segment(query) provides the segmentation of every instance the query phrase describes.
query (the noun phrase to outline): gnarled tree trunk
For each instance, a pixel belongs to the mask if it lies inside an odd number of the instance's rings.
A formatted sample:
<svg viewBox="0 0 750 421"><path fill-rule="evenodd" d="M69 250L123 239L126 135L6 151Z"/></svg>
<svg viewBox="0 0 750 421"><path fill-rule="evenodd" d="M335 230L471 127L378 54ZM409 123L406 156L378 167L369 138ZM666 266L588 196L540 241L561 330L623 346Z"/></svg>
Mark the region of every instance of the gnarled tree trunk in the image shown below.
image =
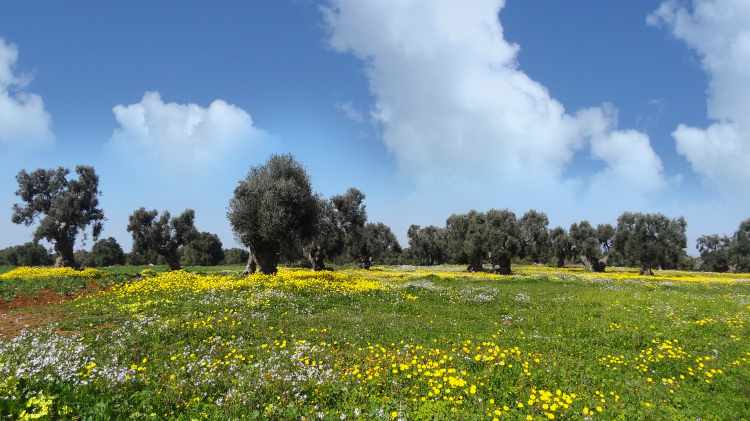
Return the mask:
<svg viewBox="0 0 750 421"><path fill-rule="evenodd" d="M469 263L467 267L467 271L470 272L479 272L483 270L482 261L481 263L481 258L475 257L474 258L470 258Z"/></svg>
<svg viewBox="0 0 750 421"><path fill-rule="evenodd" d="M653 276L655 274L650 266L650 265L644 263L644 264L641 265L640 274L641 275Z"/></svg>
<svg viewBox="0 0 750 421"><path fill-rule="evenodd" d="M250 248L249 253L248 260L243 274L246 275L252 274L256 272L257 268L257 263L253 252Z"/></svg>
<svg viewBox="0 0 750 421"><path fill-rule="evenodd" d="M63 267L80 268L75 260L73 248L73 243L66 240L60 240L55 242L55 249L57 256L55 263L55 267Z"/></svg>
<svg viewBox="0 0 750 421"><path fill-rule="evenodd" d="M497 267L494 271L499 274L508 275L512 274L511 265L511 261L510 257L506 256L500 256L496 258Z"/></svg>
<svg viewBox="0 0 750 421"><path fill-rule="evenodd" d="M586 269L591 272L604 272L606 268L607 261L606 257L602 259L590 259L586 256L581 255L580 258Z"/></svg>
<svg viewBox="0 0 750 421"><path fill-rule="evenodd" d="M261 273L268 275L273 275L277 273L278 269L277 267L278 263L278 253L272 252L263 251L259 251L254 254L257 265Z"/></svg>
<svg viewBox="0 0 750 421"><path fill-rule="evenodd" d="M565 258L563 257L558 256L557 259L557 267L561 268L564 267L565 263Z"/></svg>
<svg viewBox="0 0 750 421"><path fill-rule="evenodd" d="M167 252L163 254L163 256L168 265L170 270L181 270L181 266L180 259L178 254L175 250L174 252Z"/></svg>
<svg viewBox="0 0 750 421"><path fill-rule="evenodd" d="M325 269L324 256L320 247L314 245L309 247L306 254L314 271L320 271Z"/></svg>
<svg viewBox="0 0 750 421"><path fill-rule="evenodd" d="M372 257L370 256L364 256L360 258L360 268L364 269L369 270L372 265L373 261Z"/></svg>

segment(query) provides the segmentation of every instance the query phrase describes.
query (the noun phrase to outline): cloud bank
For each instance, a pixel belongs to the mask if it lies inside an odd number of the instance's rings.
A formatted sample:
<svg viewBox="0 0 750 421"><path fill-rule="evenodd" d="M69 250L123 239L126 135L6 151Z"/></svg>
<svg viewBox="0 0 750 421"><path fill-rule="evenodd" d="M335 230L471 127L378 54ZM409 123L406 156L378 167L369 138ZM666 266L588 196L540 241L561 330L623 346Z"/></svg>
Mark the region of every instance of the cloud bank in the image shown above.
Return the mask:
<svg viewBox="0 0 750 421"><path fill-rule="evenodd" d="M678 152L689 161L693 169L710 183L723 190L747 192L746 186L750 178L750 2L743 0L693 0L689 2L666 1L646 19L653 26L664 26L678 39L682 41L696 53L709 79L707 98L708 117L715 121L706 128L693 127L681 123L673 133Z"/></svg>
<svg viewBox="0 0 750 421"><path fill-rule="evenodd" d="M480 0L458 4L452 0L331 0L323 10L331 47L340 52L353 54L363 61L374 103L372 114L381 126L385 145L394 155L403 171L421 182L443 184L449 181L457 185L481 184L497 193L525 191L527 196L547 194L556 197L575 194L573 186L588 192L622 190L635 195L649 194L662 189L665 184L661 161L651 147L648 134L617 128L617 111L610 104L571 113L541 84L522 71L517 60L520 47L506 40L498 15L505 5L504 0ZM590 151L590 158L601 163L603 170L580 183L566 183L563 175L579 151Z"/></svg>
<svg viewBox="0 0 750 421"><path fill-rule="evenodd" d="M18 75L13 71L19 56L18 48L0 37L0 145L27 147L31 147L52 142L54 138L51 128L51 117L45 109L43 99L38 95L26 92L24 88L30 83L30 78Z"/></svg>
<svg viewBox="0 0 750 421"><path fill-rule="evenodd" d="M218 161L234 150L261 138L264 132L256 127L249 113L238 107L219 99L213 101L206 107L191 103L185 104L165 103L158 92L146 92L140 102L128 105L117 105L112 110L119 126L114 130L111 141L117 147L136 151L169 163L200 164Z"/></svg>

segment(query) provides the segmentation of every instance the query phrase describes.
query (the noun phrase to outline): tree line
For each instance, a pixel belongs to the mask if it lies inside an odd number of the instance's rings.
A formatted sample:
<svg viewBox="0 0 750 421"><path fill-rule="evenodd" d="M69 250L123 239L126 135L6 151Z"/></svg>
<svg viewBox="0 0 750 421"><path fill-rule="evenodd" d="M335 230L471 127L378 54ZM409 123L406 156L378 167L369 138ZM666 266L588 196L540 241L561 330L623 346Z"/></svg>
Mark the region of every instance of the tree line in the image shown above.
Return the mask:
<svg viewBox="0 0 750 421"><path fill-rule="evenodd" d="M272 156L265 164L251 168L247 176L239 182L227 207L227 218L236 237L246 248L225 250L216 234L199 231L194 225L195 211L188 209L178 215L139 208L130 215L127 228L133 239L133 249L127 255L113 238L99 239L105 217L99 203L98 177L91 166L77 166L73 178L67 168L39 169L29 173L23 170L17 175L19 203L13 206L12 222L27 225L37 224L31 243L0 250L0 264L21 265L43 265L52 263L54 257L38 243L44 239L53 246L55 265L72 267L159 263L177 269L184 265L246 264L246 272L276 273L279 263L304 263L316 270L326 269L326 263L354 263L366 269L374 263L414 263L424 265L448 263L466 264L469 271L491 270L506 274L511 273L513 262L522 261L560 266L578 262L591 271L602 272L609 266L636 266L645 274L652 274L654 269L692 269L710 271L750 271L750 219L742 222L732 236L706 235L698 239L699 260L687 255L686 220L680 217L672 219L657 213L626 212L619 217L615 225L601 224L595 227L585 220L572 224L568 229L557 227L550 229L547 215L533 209L519 217L508 209L495 209L450 215L442 227L411 225L407 231L409 246L403 250L388 225L368 221L364 194L355 188L328 198L314 192L307 171L289 154ZM73 250L80 233L87 238L89 230L95 242L91 252Z"/></svg>

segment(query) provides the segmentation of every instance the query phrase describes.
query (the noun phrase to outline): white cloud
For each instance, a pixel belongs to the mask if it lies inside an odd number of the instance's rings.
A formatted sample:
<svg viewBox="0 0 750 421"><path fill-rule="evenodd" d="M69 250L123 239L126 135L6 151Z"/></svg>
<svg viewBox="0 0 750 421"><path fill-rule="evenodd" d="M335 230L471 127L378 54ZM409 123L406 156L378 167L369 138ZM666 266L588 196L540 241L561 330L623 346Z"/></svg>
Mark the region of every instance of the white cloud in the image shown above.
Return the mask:
<svg viewBox="0 0 750 421"><path fill-rule="evenodd" d="M617 111L611 104L605 104L601 107L593 108L580 111L576 116L579 123L584 128L583 132L590 141L591 153L593 157L605 163L605 169L594 175L591 185L591 193L598 194L611 194L611 188L616 185L622 194L638 194L658 192L667 186L664 178L662 162L651 146L649 137L644 133L634 130L616 130L617 124Z"/></svg>
<svg viewBox="0 0 750 421"><path fill-rule="evenodd" d="M54 138L51 129L51 117L45 109L42 97L23 91L30 81L30 78L18 75L13 71L18 58L18 50L16 46L0 38L0 144L28 147L51 142Z"/></svg>
<svg viewBox="0 0 750 421"><path fill-rule="evenodd" d="M382 126L384 143L395 156L403 170L419 179L454 179L455 183L481 183L500 190L515 190L521 182L527 188L566 194L561 178L577 152L590 144L593 158L603 162L606 169L592 181L644 193L652 192L663 184L661 162L652 149L647 135L632 131L617 131L616 113L610 105L571 114L539 83L532 79L519 68L517 57L520 47L505 40L498 14L506 3L502 0L481 0L458 3L452 0L362 0L331 0L324 14L330 33L330 45L339 52L351 52L363 61L375 103L373 113Z"/></svg>
<svg viewBox="0 0 750 421"><path fill-rule="evenodd" d="M361 123L365 121L365 118L362 112L356 108L352 102L348 101L346 102L340 102L335 104L336 108L343 116L352 121L356 123Z"/></svg>
<svg viewBox="0 0 750 421"><path fill-rule="evenodd" d="M207 108L194 104L164 103L158 92L146 92L140 102L129 105L117 105L112 109L119 126L112 135L112 142L119 148L132 148L170 163L178 162L186 164L211 162L219 160L236 147L241 147L263 136L263 131L255 127L251 116L241 108L221 100L214 100Z"/></svg>
<svg viewBox="0 0 750 421"><path fill-rule="evenodd" d="M708 117L716 121L705 129L680 125L673 133L679 153L686 157L696 172L718 185L732 189L739 187L743 189L750 180L750 74L750 3L746 0L692 0L689 6L675 1L664 2L647 20L650 25L665 25L676 38L685 42L698 56L709 78L707 103Z"/></svg>

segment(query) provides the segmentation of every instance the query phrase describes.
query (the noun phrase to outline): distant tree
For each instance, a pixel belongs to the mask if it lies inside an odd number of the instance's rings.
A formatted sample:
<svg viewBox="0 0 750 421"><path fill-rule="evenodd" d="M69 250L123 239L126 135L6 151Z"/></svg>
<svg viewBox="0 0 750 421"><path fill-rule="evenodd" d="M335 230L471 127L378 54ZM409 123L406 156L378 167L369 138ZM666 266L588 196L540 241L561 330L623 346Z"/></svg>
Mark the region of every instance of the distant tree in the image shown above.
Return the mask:
<svg viewBox="0 0 750 421"><path fill-rule="evenodd" d="M555 257L557 266L562 268L565 264L565 261L573 256L572 241L563 227L557 227L550 231L550 238L551 254Z"/></svg>
<svg viewBox="0 0 750 421"><path fill-rule="evenodd" d="M449 217L446 222L446 242L449 252L455 261L468 263L467 271L474 272L483 270L483 261L487 255L487 240L486 219L484 214L473 210L466 214L456 214Z"/></svg>
<svg viewBox="0 0 750 421"><path fill-rule="evenodd" d="M332 201L316 197L318 218L315 227L315 234L304 248L305 254L314 270L323 270L325 267L325 260L335 258L343 253L346 243L346 233L343 227L345 222L340 216Z"/></svg>
<svg viewBox="0 0 750 421"><path fill-rule="evenodd" d="M10 247L0 250L0 265L21 266L47 266L52 264L54 260L47 250L40 244L33 242L29 242L22 245Z"/></svg>
<svg viewBox="0 0 750 421"><path fill-rule="evenodd" d="M365 196L362 192L355 188L350 188L345 194L333 196L331 202L336 210L339 227L344 232L344 245L346 252L350 258L356 261L363 267L369 267L368 256L361 253L366 250L366 242L364 228L367 221L366 205L364 204Z"/></svg>
<svg viewBox="0 0 750 421"><path fill-rule="evenodd" d="M197 236L197 231L194 226L194 211L189 209L184 211L181 215L172 218L169 212L164 211L160 217L157 210L148 211L144 208L139 208L130 216L127 230L133 236L133 253L140 254L146 256L150 253L162 256L173 271L181 268L179 252L179 248L193 240Z"/></svg>
<svg viewBox="0 0 750 421"><path fill-rule="evenodd" d="M83 249L79 249L74 252L74 256L76 261L80 267L95 267L92 257L91 252Z"/></svg>
<svg viewBox="0 0 750 421"><path fill-rule="evenodd" d="M153 264L166 264L165 259L157 253L152 250L137 250L133 249L131 252L126 254L126 264L129 265L137 266Z"/></svg>
<svg viewBox="0 0 750 421"><path fill-rule="evenodd" d="M609 253L613 247L615 234L615 229L612 225L608 224L598 224L596 230L597 238L599 242L600 246L605 254Z"/></svg>
<svg viewBox="0 0 750 421"><path fill-rule="evenodd" d="M512 259L520 254L522 247L521 232L515 214L508 210L496 210L494 209L487 212L485 216L487 249L490 261L495 271L501 274L511 274L511 263Z"/></svg>
<svg viewBox="0 0 750 421"><path fill-rule="evenodd" d="M701 265L700 269L704 271L717 272L726 272L730 270L730 255L732 247L732 241L729 237L716 235L705 235L698 238L696 247L700 254L701 261Z"/></svg>
<svg viewBox="0 0 750 421"><path fill-rule="evenodd" d="M468 264L469 259L468 255L465 250L465 242L468 230L469 218L468 214L453 214L446 220L445 237L446 250L448 254L448 260L454 263Z"/></svg>
<svg viewBox="0 0 750 421"><path fill-rule="evenodd" d="M91 257L91 265L97 267L102 267L125 264L125 255L120 245L112 236L108 238L97 241L92 248Z"/></svg>
<svg viewBox="0 0 750 421"><path fill-rule="evenodd" d="M246 264L249 257L249 253L245 250L238 248L233 248L224 250L224 257L223 264L227 265L231 265Z"/></svg>
<svg viewBox="0 0 750 421"><path fill-rule="evenodd" d="M392 257L402 252L401 248L395 236L387 225L380 223L367 223L363 229L362 234L354 244L354 253L358 258L361 268L369 269L373 263L387 257Z"/></svg>
<svg viewBox="0 0 750 421"><path fill-rule="evenodd" d="M685 233L687 224L684 218L670 219L660 214L647 214L626 212L618 218L614 244L615 249L624 257L640 264L641 274L652 275L654 267L676 267L686 247L687 242Z"/></svg>
<svg viewBox="0 0 750 421"><path fill-rule="evenodd" d="M589 222L584 220L578 223L572 224L569 231L573 254L579 258L587 270L595 272L604 272L607 264L607 256L603 252L597 231L593 228Z"/></svg>
<svg viewBox="0 0 750 421"><path fill-rule="evenodd" d="M428 226L423 228L418 225L411 225L408 230L407 235L411 252L420 264L429 266L444 263L446 259L447 255L446 247L445 230L434 226Z"/></svg>
<svg viewBox="0 0 750 421"><path fill-rule="evenodd" d="M225 258L222 242L216 234L205 232L201 232L195 236L192 240L185 245L182 250L181 262L187 266L214 266L220 264Z"/></svg>
<svg viewBox="0 0 750 421"><path fill-rule="evenodd" d="M314 236L318 217L318 209L316 199L312 191L308 176L303 167L289 155L273 155L265 165L252 168L246 179L240 181L229 204L228 217L231 225L239 240L249 248L250 256L247 267L247 272L254 272L257 265L264 274L273 274L277 272L277 265L282 254L294 252L302 244L306 244Z"/></svg>
<svg viewBox="0 0 750 421"><path fill-rule="evenodd" d="M732 237L732 243L730 251L730 256L731 264L736 272L750 272L750 218L741 223L738 229Z"/></svg>
<svg viewBox="0 0 750 421"><path fill-rule="evenodd" d="M101 232L104 215L99 206L98 178L92 166L76 166L77 179L68 179L69 170L61 167L57 169L40 169L28 174L24 169L17 175L18 189L15 194L25 203L13 205L12 222L29 226L39 220L39 224L34 233L34 241L45 239L53 244L58 257L56 264L60 266L77 267L73 250L77 235L91 224L93 237L96 241Z"/></svg>
<svg viewBox="0 0 750 421"><path fill-rule="evenodd" d="M535 263L540 263L545 261L549 255L550 249L550 242L548 226L549 222L547 215L542 212L531 210L524 214L518 222L522 247L520 253L521 257L530 259Z"/></svg>

